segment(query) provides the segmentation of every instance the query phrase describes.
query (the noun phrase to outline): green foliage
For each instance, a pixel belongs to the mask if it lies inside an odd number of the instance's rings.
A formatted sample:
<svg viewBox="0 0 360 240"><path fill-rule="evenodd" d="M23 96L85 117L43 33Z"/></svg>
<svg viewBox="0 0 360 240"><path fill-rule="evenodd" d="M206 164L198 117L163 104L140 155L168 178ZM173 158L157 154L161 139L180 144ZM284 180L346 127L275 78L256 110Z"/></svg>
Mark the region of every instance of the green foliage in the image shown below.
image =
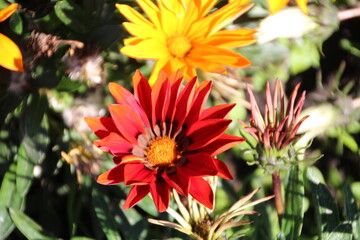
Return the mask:
<svg viewBox="0 0 360 240"><path fill-rule="evenodd" d="M8 170L5 174L1 184L0 193L0 216L3 221L0 227L0 233L1 239L5 239L12 231L14 228L14 224L12 220L8 211L8 207L13 207L17 209L22 209L24 200L21 196L16 189L16 162L13 162L10 166Z"/></svg>
<svg viewBox="0 0 360 240"><path fill-rule="evenodd" d="M285 189L285 206L284 217L283 215L281 230L284 235L286 240L293 240L300 239L301 232L303 224L304 210L304 201L305 195L303 179L303 175L300 167L295 165L296 166L292 166L289 172L287 182Z"/></svg>
<svg viewBox="0 0 360 240"><path fill-rule="evenodd" d="M105 234L107 239L110 240L118 240L122 237L118 234L117 229L116 223L111 214L111 213L103 196L102 197L99 193L95 188L92 192L92 201L96 215L100 223L100 225Z"/></svg>
<svg viewBox="0 0 360 240"><path fill-rule="evenodd" d="M351 240L353 236L352 233L352 227L351 222L343 221L345 222L340 222L338 210L337 206L331 194L324 183L323 178L320 172L314 167L308 167L306 173L307 181L313 200L314 204L319 235L321 240L347 239Z"/></svg>
<svg viewBox="0 0 360 240"><path fill-rule="evenodd" d="M105 153L96 158L91 153L92 141L97 138L82 121L85 116L109 116L105 106L114 102L107 87L107 82L116 82L131 90L131 79L135 70L139 68L146 77L151 74L153 61L131 59L119 52L124 40L129 37L122 24L125 20L115 8L116 3L136 5L134 1L96 0L64 0L30 1L9 0L0 2L0 10L12 3L20 3L19 8L10 18L1 23L0 32L17 43L23 53L25 73L9 71L0 66L0 239L63 239L80 240L103 239L186 239L185 235L169 229L152 225L146 219L151 218L176 222L170 215L157 211L150 196L146 197L133 208L126 210L120 209L129 192L129 186L100 186L95 180L99 174L115 166L110 155ZM343 9L350 9L356 4L354 0L334 1L310 1L309 13L318 26L305 35L297 38L278 39L265 43L258 42L247 47L234 49L251 60L252 65L242 69L229 68L228 75L220 77L231 77L231 90L238 93L234 96L215 96L211 92L207 107L233 102L238 104L227 117L234 121L227 133L245 137L247 141L218 156L228 165L234 177L233 181L219 181L216 197L214 215L227 210L233 203L254 188L263 187L256 195L257 199L273 194L271 177L255 166L248 166L259 157L256 140L242 128L238 131L238 119L249 122L249 108L244 88L248 85L254 89L260 100L259 109L263 111L262 98L266 82L280 79L284 84L286 97L297 82L302 82L301 88L309 93L305 106L326 105L336 109L334 117L323 131L319 126L312 146L308 146L304 157L310 159L281 172L285 211L280 225L272 200L252 208L261 214L246 217L252 224L231 229L232 239L297 240L356 240L360 239L360 182L359 169L360 157L359 140L360 126L358 64L360 41L352 31L356 30L350 21L344 21L340 26L337 16ZM228 28L257 28L268 13L266 0L256 0L254 10ZM62 155L80 147L88 149L84 155L72 155L70 163L63 159ZM102 83L90 84L88 74L99 68L102 75ZM33 32L45 34L49 39L43 42L38 39L30 41ZM90 61L98 57L104 61L98 66ZM335 39L325 40L340 27ZM323 159L315 162L311 156L323 155ZM212 75L202 74L205 79L216 81ZM219 8L228 1L219 1L215 7ZM217 93L224 94L225 90L220 88ZM81 74L79 78L74 77L74 72ZM80 48L74 42L84 44ZM176 209L176 205L172 201L171 206Z"/></svg>
<svg viewBox="0 0 360 240"><path fill-rule="evenodd" d="M30 240L42 239L47 240L55 240L56 238L51 237L43 230L41 226L40 226L25 214L22 211L12 208L9 209L10 215L15 225L26 238Z"/></svg>

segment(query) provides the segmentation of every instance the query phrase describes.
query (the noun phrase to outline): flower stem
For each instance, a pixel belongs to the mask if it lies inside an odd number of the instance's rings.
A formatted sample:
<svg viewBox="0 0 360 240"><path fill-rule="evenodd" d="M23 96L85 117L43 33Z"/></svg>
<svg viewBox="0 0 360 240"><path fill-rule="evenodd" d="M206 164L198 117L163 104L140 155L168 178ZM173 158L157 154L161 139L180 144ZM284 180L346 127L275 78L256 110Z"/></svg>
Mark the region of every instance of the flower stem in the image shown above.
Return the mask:
<svg viewBox="0 0 360 240"><path fill-rule="evenodd" d="M280 175L279 171L277 171L272 174L273 189L275 205L279 221L280 227L281 227L282 218L284 210L284 205L281 192L281 182Z"/></svg>

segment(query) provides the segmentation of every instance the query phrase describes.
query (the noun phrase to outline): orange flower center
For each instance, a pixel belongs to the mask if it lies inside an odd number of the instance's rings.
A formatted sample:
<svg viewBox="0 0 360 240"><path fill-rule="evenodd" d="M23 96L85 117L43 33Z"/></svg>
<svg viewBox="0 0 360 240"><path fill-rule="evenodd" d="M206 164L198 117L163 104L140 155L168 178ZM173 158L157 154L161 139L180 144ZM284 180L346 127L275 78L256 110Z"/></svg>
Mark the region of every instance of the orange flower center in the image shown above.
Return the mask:
<svg viewBox="0 0 360 240"><path fill-rule="evenodd" d="M167 43L168 45L168 49L171 55L175 57L182 58L189 52L192 46L190 42L187 38L182 35L174 35L169 38L168 39Z"/></svg>
<svg viewBox="0 0 360 240"><path fill-rule="evenodd" d="M146 156L149 163L154 166L159 167L174 167L177 160L181 158L181 151L179 151L177 143L171 138L167 136L163 136L165 137L158 137L152 140L146 150L145 156Z"/></svg>

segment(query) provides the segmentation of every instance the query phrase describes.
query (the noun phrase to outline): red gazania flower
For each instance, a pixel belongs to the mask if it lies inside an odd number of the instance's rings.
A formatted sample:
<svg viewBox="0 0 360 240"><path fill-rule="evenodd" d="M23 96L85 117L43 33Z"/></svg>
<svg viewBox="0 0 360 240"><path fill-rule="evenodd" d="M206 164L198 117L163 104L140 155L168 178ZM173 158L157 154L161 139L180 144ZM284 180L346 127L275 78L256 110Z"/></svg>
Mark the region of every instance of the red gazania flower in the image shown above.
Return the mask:
<svg viewBox="0 0 360 240"><path fill-rule="evenodd" d="M115 83L110 83L109 88L117 103L108 105L111 117L85 118L92 131L102 140L95 140L95 145L113 155L116 166L98 177L98 183L108 185L117 184L122 182L132 187L124 204L123 209L129 209L150 193L155 205L160 213L168 208L171 188L185 197L189 194L199 202L208 208L213 209L213 192L207 181L202 177L217 176L227 179L233 179L225 163L213 157L245 140L242 138L230 135L224 133L231 121L224 118L235 104L226 104L204 109L205 104L211 87L211 81L205 81L198 85L195 76L186 86L182 86L183 78L179 71L168 77L162 72L152 88L138 70L133 77L134 95L123 87Z"/></svg>

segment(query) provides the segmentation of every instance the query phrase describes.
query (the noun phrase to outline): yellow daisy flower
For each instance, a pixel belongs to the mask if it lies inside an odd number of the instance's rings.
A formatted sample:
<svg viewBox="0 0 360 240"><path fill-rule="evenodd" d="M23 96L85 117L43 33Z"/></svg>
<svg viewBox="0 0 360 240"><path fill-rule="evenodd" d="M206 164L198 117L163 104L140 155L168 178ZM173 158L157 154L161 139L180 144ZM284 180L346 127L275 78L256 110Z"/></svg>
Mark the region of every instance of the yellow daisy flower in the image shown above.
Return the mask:
<svg viewBox="0 0 360 240"><path fill-rule="evenodd" d="M23 69L22 56L21 52L17 45L10 39L6 36L0 33L0 56L2 56L0 59L0 66L1 66L10 70L15 71L24 71ZM18 6L19 5L15 3L10 5L4 9L0 10L0 22L4 21L12 15L16 10Z"/></svg>
<svg viewBox="0 0 360 240"><path fill-rule="evenodd" d="M284 8L289 2L291 0L267 0L268 5L270 13L273 14L277 13L278 12ZM295 0L296 3L305 14L308 14L307 6L308 0Z"/></svg>
<svg viewBox="0 0 360 240"><path fill-rule="evenodd" d="M220 30L225 26L243 14L251 8L253 4L247 4L252 0L244 0L232 1L219 9L209 14L209 11L216 5L217 0L175 0L171 1L167 0L157 0L157 5L150 0L136 0L137 3L147 16L147 18L143 17L140 13L129 6L124 4L115 4L120 12L129 22L124 22L123 24L127 31L133 36L124 40L124 46L120 52L132 58L143 59L152 59L156 61L150 80L150 84L154 83L161 69L168 74L181 68L187 80L196 75L195 68L209 72L225 74L226 70L225 66L236 67L245 67L252 63L243 56L226 48L246 46L256 41L254 35L257 31L249 29Z"/></svg>

